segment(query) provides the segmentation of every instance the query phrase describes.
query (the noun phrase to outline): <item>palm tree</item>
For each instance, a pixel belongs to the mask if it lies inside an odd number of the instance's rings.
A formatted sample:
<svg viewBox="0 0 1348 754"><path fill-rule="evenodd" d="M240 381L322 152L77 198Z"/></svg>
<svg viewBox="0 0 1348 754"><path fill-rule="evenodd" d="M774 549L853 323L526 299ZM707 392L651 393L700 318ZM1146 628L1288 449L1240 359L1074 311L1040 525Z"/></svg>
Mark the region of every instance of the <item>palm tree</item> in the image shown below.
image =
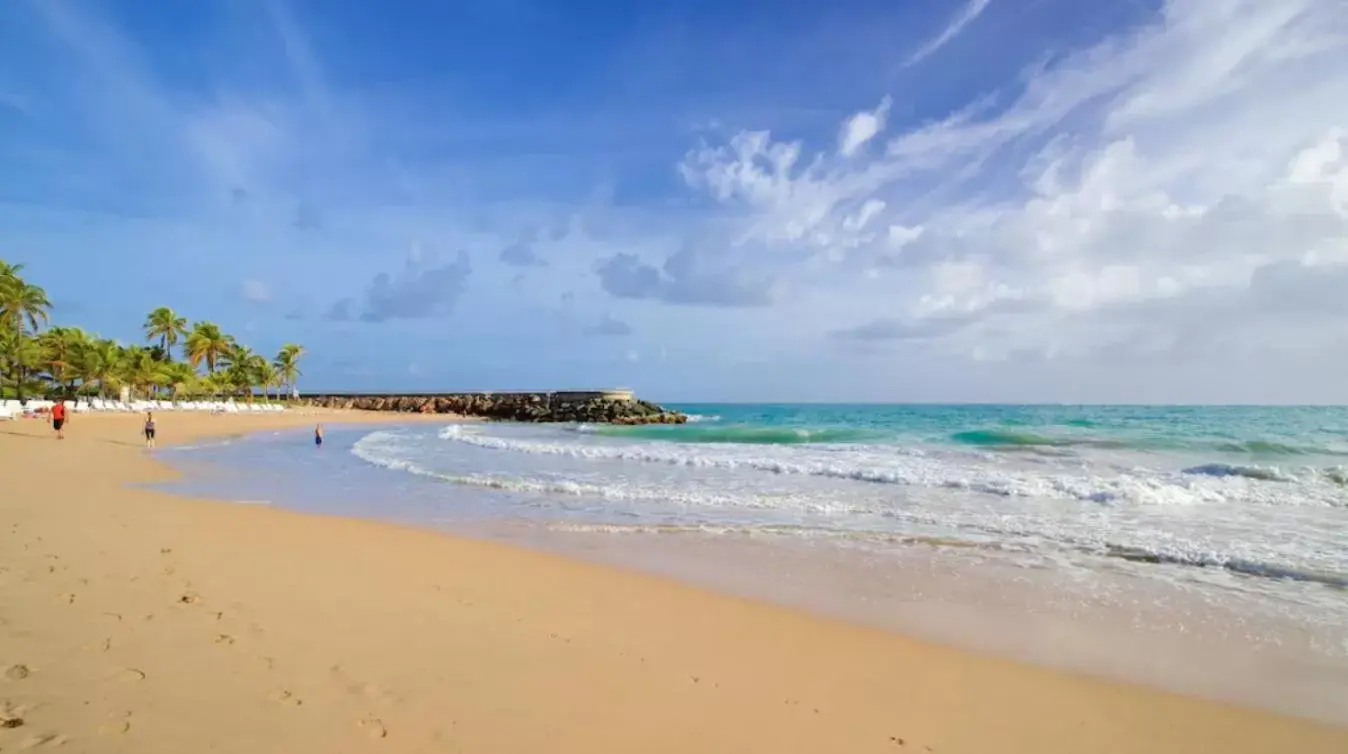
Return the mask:
<svg viewBox="0 0 1348 754"><path fill-rule="evenodd" d="M164 381L161 372L162 363L156 360L152 351L145 347L136 345L125 348L120 366L121 380L142 396L148 395L153 389Z"/></svg>
<svg viewBox="0 0 1348 754"><path fill-rule="evenodd" d="M91 341L84 349L77 367L77 371L84 386L98 385L97 395L106 397L109 391L119 388L123 383L123 366L126 361L124 350L116 341L102 338Z"/></svg>
<svg viewBox="0 0 1348 754"><path fill-rule="evenodd" d="M4 367L0 374L14 374L15 395L22 400L26 388L31 386L26 378L30 367L35 367L41 363L42 353L35 338L20 337L4 328L0 328L0 366Z"/></svg>
<svg viewBox="0 0 1348 754"><path fill-rule="evenodd" d="M157 340L166 361L172 361L172 350L177 344L180 338L187 335L187 318L178 316L170 307L159 307L152 311L145 320L143 327L147 339L152 342Z"/></svg>
<svg viewBox="0 0 1348 754"><path fill-rule="evenodd" d="M163 383L170 391L175 401L183 394L191 391L196 386L196 374L190 365L182 362L174 362L161 365L161 371Z"/></svg>
<svg viewBox="0 0 1348 754"><path fill-rule="evenodd" d="M265 360L253 352L249 347L235 343L225 354L224 359L226 366L224 370L224 378L235 394L246 392L250 401L253 397L253 387L259 383L258 373L260 365L265 364Z"/></svg>
<svg viewBox="0 0 1348 754"><path fill-rule="evenodd" d="M195 369L205 362L208 374L215 374L217 365L236 344L233 338L224 334L216 324L209 322L197 322L186 338L186 349L189 362Z"/></svg>
<svg viewBox="0 0 1348 754"><path fill-rule="evenodd" d="M29 330L36 332L48 319L51 304L43 288L26 282L16 274L23 266L0 263L0 321L0 326L6 329L13 337L9 340L10 352L9 356L19 399L23 398L23 385L29 364L24 355L28 352L24 345Z"/></svg>
<svg viewBox="0 0 1348 754"><path fill-rule="evenodd" d="M225 376L223 372L210 374L198 378L195 383L200 392L213 397L218 396L226 392L225 387Z"/></svg>
<svg viewBox="0 0 1348 754"><path fill-rule="evenodd" d="M281 383L280 374L275 365L258 355L254 369L254 375L257 381L256 385L263 389L264 400L271 401L271 389L275 387L279 388Z"/></svg>
<svg viewBox="0 0 1348 754"><path fill-rule="evenodd" d="M174 397L208 390L211 395L249 393L250 401L258 386L269 400L273 387L287 386L293 389L300 374L299 359L306 352L300 345L286 344L271 362L249 350L210 321L197 322L189 331L187 319L167 307L156 308L147 315L142 327L150 347L138 346L124 347L113 340L91 337L78 327L54 327L44 332L52 306L44 290L19 276L25 267L0 260L0 377L10 378L20 399L26 390L45 387L68 394L81 393L104 395L121 387L131 387L143 396L163 386L171 389ZM187 360L175 363L171 354L180 345ZM206 375L198 377L197 370L204 365Z"/></svg>
<svg viewBox="0 0 1348 754"><path fill-rule="evenodd" d="M300 357L305 353L305 349L298 344L288 343L283 346L275 358L274 363L281 385L289 392L293 392L298 378L302 373L298 365Z"/></svg>
<svg viewBox="0 0 1348 754"><path fill-rule="evenodd" d="M67 397L75 393L75 385L80 376L78 366L83 356L83 352L89 345L89 337L82 329L67 327L53 327L42 334L38 339L42 362L53 382L60 386Z"/></svg>

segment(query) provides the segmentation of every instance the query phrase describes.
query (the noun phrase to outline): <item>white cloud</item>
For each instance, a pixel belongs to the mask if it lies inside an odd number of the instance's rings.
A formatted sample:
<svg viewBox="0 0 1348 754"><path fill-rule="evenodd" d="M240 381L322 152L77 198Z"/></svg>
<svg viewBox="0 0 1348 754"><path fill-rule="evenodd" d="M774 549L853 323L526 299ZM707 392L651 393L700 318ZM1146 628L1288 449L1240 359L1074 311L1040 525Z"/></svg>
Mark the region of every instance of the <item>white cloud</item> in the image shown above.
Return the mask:
<svg viewBox="0 0 1348 754"><path fill-rule="evenodd" d="M810 322L858 333L869 342L916 343L978 359L1029 353L1054 358L1165 348L1278 348L1348 335L1333 296L1309 296L1294 307L1273 306L1272 294L1293 296L1318 275L1337 277L1348 271L1348 99L1333 93L1348 91L1348 6L1311 0L1209 2L1205 0L1170 0L1155 21L1026 73L1023 89L998 110L985 99L943 120L898 131L882 156L833 157L761 132L741 134L727 147L702 147L684 160L685 177L740 216L739 236L769 245L774 259L832 259L839 276L811 275L818 286L833 283L849 290L839 302L825 294L811 299ZM879 275L885 268L903 269L903 276Z"/></svg>
<svg viewBox="0 0 1348 754"><path fill-rule="evenodd" d="M839 152L844 156L851 156L883 130L893 100L886 96L875 110L858 112L844 122L839 134Z"/></svg>
<svg viewBox="0 0 1348 754"><path fill-rule="evenodd" d="M928 57L952 41L982 14L990 4L992 0L969 0L940 33L921 46L908 60L908 65L912 65Z"/></svg>
<svg viewBox="0 0 1348 754"><path fill-rule="evenodd" d="M906 245L915 241L920 238L924 230L923 226L911 227L896 224L888 227L888 240L891 245L897 248L901 248Z"/></svg>

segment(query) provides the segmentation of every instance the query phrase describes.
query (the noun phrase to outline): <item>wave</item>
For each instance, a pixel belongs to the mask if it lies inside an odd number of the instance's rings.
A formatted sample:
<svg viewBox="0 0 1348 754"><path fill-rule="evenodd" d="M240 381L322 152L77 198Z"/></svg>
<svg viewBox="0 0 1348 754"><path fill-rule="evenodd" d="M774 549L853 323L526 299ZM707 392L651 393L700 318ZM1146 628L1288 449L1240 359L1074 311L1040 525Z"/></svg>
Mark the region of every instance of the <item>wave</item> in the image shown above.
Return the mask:
<svg viewBox="0 0 1348 754"><path fill-rule="evenodd" d="M853 428L817 428L753 425L708 426L703 423L680 425L638 425L634 426L600 425L588 430L596 434L684 443L789 445L794 444L831 444L860 443L879 439L883 436L872 430Z"/></svg>
<svg viewBox="0 0 1348 754"><path fill-rule="evenodd" d="M1147 432L1138 427L1114 427L1089 418L1063 419L1054 424L1008 418L991 427L931 432L912 426L876 424L857 426L822 419L818 424L785 425L735 419L727 423L721 415L691 414L689 424L628 426L602 425L579 425L574 431L607 436L691 444L792 445L856 445L877 444L913 448L967 447L993 453L1033 453L1046 456L1073 455L1080 449L1129 450L1150 454L1180 453L1262 458L1348 457L1348 446L1337 433L1323 442L1300 434L1295 440L1276 436L1247 436L1193 433L1180 426L1154 427Z"/></svg>
<svg viewBox="0 0 1348 754"><path fill-rule="evenodd" d="M1301 568L1238 558L1228 558L1203 555L1178 555L1135 547L1109 546L1106 552L1108 556L1135 562L1186 566L1204 568L1220 568L1237 574L1279 580L1289 580L1319 584L1340 589L1348 589L1348 574Z"/></svg>
<svg viewBox="0 0 1348 754"><path fill-rule="evenodd" d="M565 479L520 477L483 474L450 474L442 473L397 456L397 450L384 444L397 436L387 432L373 432L355 443L350 452L365 461L374 465L458 485L516 493L553 494L613 501L651 501L668 502L691 507L728 508L738 507L779 509L789 507L813 513L857 513L871 511L867 506L805 499L790 495L761 492L750 494L730 495L707 491L682 491L663 486L640 485L627 482L593 483Z"/></svg>
<svg viewBox="0 0 1348 754"><path fill-rule="evenodd" d="M1221 442L1216 444L1215 449L1221 452L1239 454L1278 456L1289 456L1319 454L1337 454L1333 449L1318 447L1304 447L1280 442L1264 440L1249 440L1247 441Z"/></svg>
<svg viewBox="0 0 1348 754"><path fill-rule="evenodd" d="M1215 440L1198 438L1130 437L1108 437L1073 435L1058 436L1019 430L995 429L980 429L953 433L949 438L954 444L1003 450L1087 447L1103 449L1129 449L1147 451L1178 451L1207 452L1264 457L1342 456L1348 453L1343 447L1322 445L1302 445L1272 440ZM1088 420L1069 420L1064 425L1081 428L1096 426Z"/></svg>
<svg viewBox="0 0 1348 754"><path fill-rule="evenodd" d="M1209 463L1184 469L1182 473L1193 475L1201 475L1221 478L1226 477L1242 477L1256 480L1282 482L1292 482L1297 481L1296 477L1287 474L1276 468L1236 465L1220 463Z"/></svg>
<svg viewBox="0 0 1348 754"><path fill-rule="evenodd" d="M951 440L961 444L980 446L1057 446L1066 444L1065 440L1057 439L1025 432L1002 430L971 430L954 433L950 436Z"/></svg>
<svg viewBox="0 0 1348 754"><path fill-rule="evenodd" d="M675 443L650 443L619 445L538 442L483 434L480 429L454 425L440 430L439 438L487 449L600 461L655 463L686 467L752 470L776 474L831 478L859 482L947 489L1007 497L1065 498L1103 504L1125 501L1144 504L1176 505L1222 503L1234 500L1275 506L1300 505L1342 507L1345 503L1339 490L1297 486L1298 495L1250 475L1204 475L1137 470L1108 476L1063 473L1051 474L959 462L949 462L887 446L857 446L844 452L829 452L802 446L753 453L749 448L728 446L719 452Z"/></svg>
<svg viewBox="0 0 1348 754"><path fill-rule="evenodd" d="M1077 436L1067 437L1055 437L1028 432L993 429L960 431L949 436L957 444L979 447L1009 449L1029 449L1083 447L1106 448L1148 447L1147 443L1131 442L1122 439Z"/></svg>
<svg viewBox="0 0 1348 754"><path fill-rule="evenodd" d="M1204 568L1264 579L1305 582L1348 590L1343 564L1317 554L1318 540L1295 552L1196 531L1113 526L1114 514L1059 517L1061 506L1013 505L956 496L953 509L941 497L918 496L785 480L785 485L747 475L648 473L637 468L546 462L518 465L527 459L481 456L434 443L429 436L378 430L357 441L350 451L367 462L460 486L522 495L506 504L547 511L547 518L596 518L600 521L549 521L571 531L769 535L835 538L862 546L917 544L995 549L1040 563L1085 557L1084 565L1103 557L1146 563ZM803 447L703 448L661 443L603 444L594 440L550 441L547 433L525 437L498 434L515 430L459 424L439 430L440 439L487 449L569 457L583 461L657 463L709 469L746 469L887 484L939 488L1005 497L1053 498L1135 506L1212 505L1192 515L1242 515L1243 506L1344 506L1342 487L1329 482L1330 469L1298 479L1263 467L1212 464L1173 472L1143 471L1098 477L1084 472L1049 474L1005 464L952 463L943 458ZM1149 521L1161 514L1138 507L1117 515ZM453 459L453 471L437 471L438 459Z"/></svg>

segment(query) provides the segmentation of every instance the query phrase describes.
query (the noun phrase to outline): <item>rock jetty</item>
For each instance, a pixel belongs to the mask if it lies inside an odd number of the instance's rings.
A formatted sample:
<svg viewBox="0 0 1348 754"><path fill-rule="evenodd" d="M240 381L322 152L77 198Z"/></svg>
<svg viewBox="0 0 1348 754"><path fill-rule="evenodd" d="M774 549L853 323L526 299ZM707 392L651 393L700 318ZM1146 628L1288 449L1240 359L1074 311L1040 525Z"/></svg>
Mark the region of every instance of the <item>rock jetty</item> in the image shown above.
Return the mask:
<svg viewBox="0 0 1348 754"><path fill-rule="evenodd" d="M601 423L625 425L650 424L684 424L687 420L686 414L665 409L651 402L636 399L628 393L595 392L591 393L488 393L421 395L360 395L348 394L316 395L305 397L299 402L316 407L409 413L453 414L505 421L567 423Z"/></svg>

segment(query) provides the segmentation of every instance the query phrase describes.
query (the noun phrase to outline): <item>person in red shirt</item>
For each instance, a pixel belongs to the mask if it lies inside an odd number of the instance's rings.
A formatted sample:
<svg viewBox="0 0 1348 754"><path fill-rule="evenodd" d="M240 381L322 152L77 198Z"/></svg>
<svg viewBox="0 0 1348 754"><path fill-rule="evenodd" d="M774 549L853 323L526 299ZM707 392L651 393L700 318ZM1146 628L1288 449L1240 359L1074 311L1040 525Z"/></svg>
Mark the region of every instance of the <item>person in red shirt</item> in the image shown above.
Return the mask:
<svg viewBox="0 0 1348 754"><path fill-rule="evenodd" d="M51 414L52 426L56 433L58 439L64 439L63 429L66 419L66 410L64 402L58 402L51 408Z"/></svg>

